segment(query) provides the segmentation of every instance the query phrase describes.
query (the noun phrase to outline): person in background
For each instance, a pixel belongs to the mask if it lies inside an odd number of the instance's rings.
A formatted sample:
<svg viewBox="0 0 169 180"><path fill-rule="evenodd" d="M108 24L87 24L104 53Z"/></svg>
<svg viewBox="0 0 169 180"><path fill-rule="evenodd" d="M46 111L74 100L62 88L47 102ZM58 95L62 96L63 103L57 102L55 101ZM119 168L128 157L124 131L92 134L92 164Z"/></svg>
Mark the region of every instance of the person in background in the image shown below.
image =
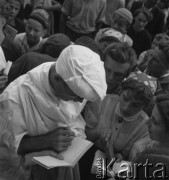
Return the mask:
<svg viewBox="0 0 169 180"><path fill-rule="evenodd" d="M65 150L70 146L74 136L85 138L84 128L85 130L85 123L80 113L86 102L86 100L91 101L96 101L98 98L102 100L105 96L107 87L105 77L105 72L103 63L100 59L100 56L88 48L80 45L70 45L62 51L57 61L45 63L37 67L15 80L8 86L0 97L1 111L5 113L6 112L12 111L12 125L14 129L15 140L15 146L19 154L23 156L30 153L39 152L45 150L55 151L56 154ZM76 179L75 174L78 180L78 167L72 168L57 168L50 171L46 171L38 166L35 173L33 177L39 179L44 180L53 179L64 180L73 178Z"/></svg>
<svg viewBox="0 0 169 180"><path fill-rule="evenodd" d="M153 40L153 38L154 38L156 34L163 33L165 26L164 27L165 19L165 15L163 11L159 8L158 3L159 5L159 0L146 0L146 2L144 4L145 7L149 9L153 16L153 20L147 24L146 28L149 33L151 34Z"/></svg>
<svg viewBox="0 0 169 180"><path fill-rule="evenodd" d="M6 66L6 59L4 53L4 52L1 45L2 45L3 40L5 39L5 35L4 34L3 29L6 23L10 13L8 12L10 12L9 7L6 1L5 0L1 0L3 1L0 1L0 92L3 91L4 88L8 79L8 76L4 75L3 72Z"/></svg>
<svg viewBox="0 0 169 180"><path fill-rule="evenodd" d="M102 34L100 33L99 32L95 38L95 40L99 47L102 53L103 53L107 46L112 43L117 42L124 42L124 38L123 34L118 31L115 30L111 28L106 28L106 29L102 31Z"/></svg>
<svg viewBox="0 0 169 180"><path fill-rule="evenodd" d="M25 25L23 21L18 18L17 17L18 14L20 10L21 4L21 0L7 0L8 3L10 8L10 15L8 19L7 24L11 26L12 27L17 30L17 33L21 33L25 32Z"/></svg>
<svg viewBox="0 0 169 180"><path fill-rule="evenodd" d="M99 30L101 26L105 16L106 6L106 0L94 0L90 1L82 0L65 0L62 9L62 13L60 19L60 32L65 34L68 35L73 42L78 38L82 36L88 36L92 38L96 35L94 34Z"/></svg>
<svg viewBox="0 0 169 180"><path fill-rule="evenodd" d="M125 0L113 0L115 1L110 0L106 0L106 9L105 20L104 24L105 22L105 26L110 27L111 25L111 19L116 10L118 10L120 8L125 8Z"/></svg>
<svg viewBox="0 0 169 180"><path fill-rule="evenodd" d="M151 36L147 30L145 28L146 24L152 20L152 16L148 9L146 8L140 8L142 9L137 9L134 14L134 20L133 25L129 29L127 34L132 38L133 42L133 46L132 46L135 51L138 57L143 51L150 49L152 41Z"/></svg>
<svg viewBox="0 0 169 180"><path fill-rule="evenodd" d="M160 86L156 94L163 93L169 93L169 61L168 63L169 55L169 41L165 41L160 44L159 45L157 49L152 50L151 55L149 58L147 67L145 71L147 74L156 78L157 78Z"/></svg>
<svg viewBox="0 0 169 180"><path fill-rule="evenodd" d="M169 110L169 95L167 94L161 94L163 95L158 95L156 99L156 103L152 113L152 115L148 122L148 127L149 135L151 139L151 141L149 141L149 144L146 144L143 151L137 153L135 159L133 159L133 163L135 163L140 164L138 163L144 164L147 160L148 159L149 160L149 164L151 163L152 165L150 169L149 167L149 178L151 174L153 180L159 179L159 176L163 174L163 178L165 179L169 178L167 176L169 173L169 155L168 151L169 147L169 120L168 122L169 116L168 118ZM148 178L145 175L145 168L144 168L140 166L138 169L137 176L138 179L142 179L143 180ZM158 169L156 165L160 162L162 166L158 167ZM153 172L157 171L160 173L155 173ZM163 171L158 171L160 169Z"/></svg>
<svg viewBox="0 0 169 180"><path fill-rule="evenodd" d="M42 38L46 35L48 26L48 20L49 16L47 12L45 10L41 9L36 9L38 10L34 10L29 17L25 30L27 32L23 33L17 34L12 43L12 45L9 54L8 52L8 56L12 50L13 54L17 54L17 58L14 59L13 60L11 56L12 61L14 61L18 58L26 53L31 51L35 51L39 49L45 41L45 40L47 40Z"/></svg>
<svg viewBox="0 0 169 180"><path fill-rule="evenodd" d="M56 61L63 49L70 45L71 43L70 39L66 35L58 33L52 36L50 36L42 46L42 48L37 52L29 52L25 54L19 58L13 63L9 72L8 77L7 85L8 85L17 78L22 75L27 73L27 72L31 70L37 66L43 63L48 62Z"/></svg>
<svg viewBox="0 0 169 180"><path fill-rule="evenodd" d="M62 7L61 3L59 1L47 0L31 0L31 3L33 10L38 9L42 9L46 10L49 14L49 22L48 35L53 35L54 33L54 28L55 24L53 12L56 11L60 12ZM58 22L57 23L58 25Z"/></svg>
<svg viewBox="0 0 169 180"><path fill-rule="evenodd" d="M110 31L108 30L112 29L119 32L120 33L122 33L123 37L123 42L125 42L130 46L132 46L133 43L131 38L126 34L128 29L132 23L133 19L133 17L130 11L124 8L118 8L120 9L116 10L114 14L111 18L111 27L109 28L100 29L96 35L95 37L95 41L98 42L99 42L100 39L102 39L102 37L106 31Z"/></svg>
<svg viewBox="0 0 169 180"><path fill-rule="evenodd" d="M138 58L137 64L138 62L138 68L143 72L144 72L147 66L148 62L149 58L150 59L152 51L157 48L158 48L158 46L162 43L166 41L169 41L169 36L165 33L162 33L158 34L155 36L151 45L151 49L150 49L146 51L142 52Z"/></svg>

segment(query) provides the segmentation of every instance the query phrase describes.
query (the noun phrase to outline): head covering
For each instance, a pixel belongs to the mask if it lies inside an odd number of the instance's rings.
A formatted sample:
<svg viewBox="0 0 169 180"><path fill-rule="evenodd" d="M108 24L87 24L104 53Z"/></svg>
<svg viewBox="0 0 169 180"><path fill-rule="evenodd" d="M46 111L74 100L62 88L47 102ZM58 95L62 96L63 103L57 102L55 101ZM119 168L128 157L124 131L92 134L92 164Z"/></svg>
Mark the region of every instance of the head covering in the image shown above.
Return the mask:
<svg viewBox="0 0 169 180"><path fill-rule="evenodd" d="M101 52L96 42L91 38L87 36L82 36L76 40L75 43L75 44L80 45L87 47L96 53L100 55L101 55Z"/></svg>
<svg viewBox="0 0 169 180"><path fill-rule="evenodd" d="M157 87L157 80L153 77L149 76L146 74L138 70L139 71L131 72L127 78L124 80L132 79L137 80L135 81L141 82L151 90L151 91L153 95L156 91Z"/></svg>
<svg viewBox="0 0 169 180"><path fill-rule="evenodd" d="M8 18L10 14L9 6L7 2L4 0L0 0L0 15L6 18Z"/></svg>
<svg viewBox="0 0 169 180"><path fill-rule="evenodd" d="M106 28L108 29L105 29L102 33L101 39L100 40L104 38L105 37L113 37L117 38L117 40L121 41L119 42L124 42L124 36L121 32L114 30L116 29L110 28Z"/></svg>
<svg viewBox="0 0 169 180"><path fill-rule="evenodd" d="M43 45L41 51L41 53L47 54L53 57L54 58L58 58L62 50L71 44L70 38L64 34L60 33L56 33L58 34L55 34L49 37L45 43Z"/></svg>
<svg viewBox="0 0 169 180"><path fill-rule="evenodd" d="M37 9L35 10L30 14L29 19L33 19L37 21L42 24L42 25L46 30L48 28L49 22L48 24L49 18L49 14L43 9Z"/></svg>
<svg viewBox="0 0 169 180"><path fill-rule="evenodd" d="M133 19L132 13L127 9L125 8L119 8L119 9L115 11L115 13L120 15L121 16L130 24L132 23Z"/></svg>
<svg viewBox="0 0 169 180"><path fill-rule="evenodd" d="M57 73L61 76L71 89L71 90L79 96L86 99L90 101L96 101L99 97L102 101L104 97L105 97L107 88L104 66L103 62L100 60L100 56L99 55L88 48L80 45L71 45L69 46L63 50L58 59L56 62L55 68Z"/></svg>

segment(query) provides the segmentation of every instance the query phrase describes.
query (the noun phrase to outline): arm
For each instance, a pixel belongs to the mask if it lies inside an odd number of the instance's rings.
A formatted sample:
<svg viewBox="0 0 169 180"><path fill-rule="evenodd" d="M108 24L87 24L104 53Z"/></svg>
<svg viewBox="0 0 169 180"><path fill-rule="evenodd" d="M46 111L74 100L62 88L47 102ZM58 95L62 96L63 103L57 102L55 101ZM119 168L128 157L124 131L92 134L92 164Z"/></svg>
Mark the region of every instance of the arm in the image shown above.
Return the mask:
<svg viewBox="0 0 169 180"><path fill-rule="evenodd" d="M20 154L24 154L46 150L52 150L58 152L64 151L65 150L70 146L74 136L74 133L67 128L65 128L61 127L49 133L44 135L34 136L29 136L27 135L23 137L21 141L18 149L18 153Z"/></svg>
<svg viewBox="0 0 169 180"><path fill-rule="evenodd" d="M51 6L45 7L43 8L47 11L61 11L62 6L58 1L57 3Z"/></svg>

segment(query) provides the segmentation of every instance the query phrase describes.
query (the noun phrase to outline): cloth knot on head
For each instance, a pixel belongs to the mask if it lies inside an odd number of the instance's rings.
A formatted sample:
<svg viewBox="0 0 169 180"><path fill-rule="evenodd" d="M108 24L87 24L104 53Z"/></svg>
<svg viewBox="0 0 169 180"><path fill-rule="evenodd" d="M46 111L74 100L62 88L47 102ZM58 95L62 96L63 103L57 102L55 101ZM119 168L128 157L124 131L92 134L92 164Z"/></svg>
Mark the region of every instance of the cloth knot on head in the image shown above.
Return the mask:
<svg viewBox="0 0 169 180"><path fill-rule="evenodd" d="M99 55L88 48L80 45L70 45L62 51L55 65L56 72L61 76L73 92L77 94L79 96L90 101L94 101L98 99L99 97L102 101L106 94L107 86L106 82L104 66L103 62L100 60L100 56Z"/></svg>

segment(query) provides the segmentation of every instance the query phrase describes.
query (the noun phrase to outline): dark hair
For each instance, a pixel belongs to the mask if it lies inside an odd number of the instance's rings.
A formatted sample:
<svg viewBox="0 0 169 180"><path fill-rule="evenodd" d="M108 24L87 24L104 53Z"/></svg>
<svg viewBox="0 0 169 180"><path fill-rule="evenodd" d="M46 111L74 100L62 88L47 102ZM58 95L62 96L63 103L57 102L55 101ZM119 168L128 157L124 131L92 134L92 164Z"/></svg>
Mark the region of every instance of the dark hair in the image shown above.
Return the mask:
<svg viewBox="0 0 169 180"><path fill-rule="evenodd" d="M40 53L45 54L47 54L54 58L58 58L63 49L70 45L71 44L71 40L70 39L67 35L59 33L57 33L49 37L46 41L42 46L41 51L40 49Z"/></svg>
<svg viewBox="0 0 169 180"><path fill-rule="evenodd" d="M162 118L162 120L165 126L166 130L166 131L169 135L169 94L161 94L163 95L158 95L156 98L156 104Z"/></svg>
<svg viewBox="0 0 169 180"><path fill-rule="evenodd" d="M158 47L163 54L164 54L164 58L161 58L160 60L164 65L164 66L168 68L169 66L169 40L165 40L161 42L160 42Z"/></svg>
<svg viewBox="0 0 169 180"><path fill-rule="evenodd" d="M137 15L141 13L144 14L147 19L148 22L152 21L153 17L153 16L150 11L146 8L145 7L143 8L137 9L134 13L134 15L132 16L136 17L139 16Z"/></svg>
<svg viewBox="0 0 169 180"><path fill-rule="evenodd" d="M113 43L120 42L118 38L111 36L105 36L99 40L99 43L104 42L106 42L110 44Z"/></svg>
<svg viewBox="0 0 169 180"><path fill-rule="evenodd" d="M125 43L117 42L118 43L113 43L107 46L108 47L104 50L103 55L103 61L105 61L106 57L109 56L114 60L119 63L129 63L130 65L130 70L134 68L135 67L137 63L137 59L135 51Z"/></svg>
<svg viewBox="0 0 169 180"><path fill-rule="evenodd" d="M150 89L145 85L141 82L139 82L136 80L132 79L128 79L128 80L122 82L121 87L121 91L127 90L131 90L132 92L132 96L136 99L142 101L145 106L146 106L152 101L153 97L153 95Z"/></svg>

